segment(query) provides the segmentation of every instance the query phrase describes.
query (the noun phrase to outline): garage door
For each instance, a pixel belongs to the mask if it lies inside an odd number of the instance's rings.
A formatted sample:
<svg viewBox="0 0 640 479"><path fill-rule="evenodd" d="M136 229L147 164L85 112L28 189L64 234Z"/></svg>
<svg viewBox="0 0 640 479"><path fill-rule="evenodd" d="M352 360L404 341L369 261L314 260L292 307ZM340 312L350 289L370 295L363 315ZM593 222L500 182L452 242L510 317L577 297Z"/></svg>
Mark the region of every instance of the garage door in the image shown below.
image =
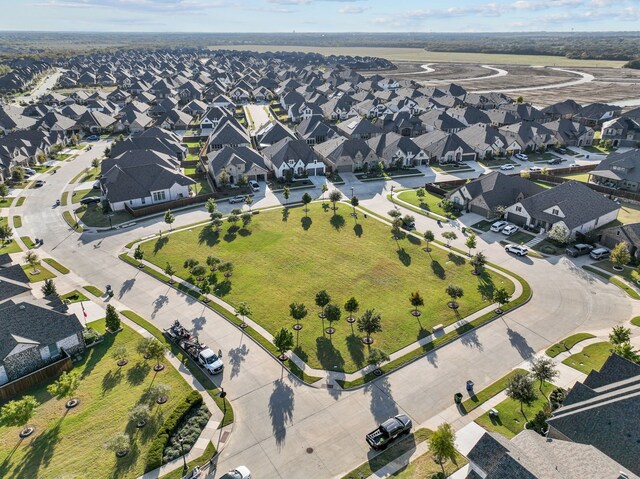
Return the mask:
<svg viewBox="0 0 640 479"><path fill-rule="evenodd" d="M527 220L525 217L509 212L507 215L507 220L519 226L523 226L525 225Z"/></svg>
<svg viewBox="0 0 640 479"><path fill-rule="evenodd" d="M337 167L337 171L340 172L352 172L352 166L350 165L341 165Z"/></svg>
<svg viewBox="0 0 640 479"><path fill-rule="evenodd" d="M309 170L309 174L315 176L322 176L324 173L324 169L322 168L315 168L317 169L313 169Z"/></svg>

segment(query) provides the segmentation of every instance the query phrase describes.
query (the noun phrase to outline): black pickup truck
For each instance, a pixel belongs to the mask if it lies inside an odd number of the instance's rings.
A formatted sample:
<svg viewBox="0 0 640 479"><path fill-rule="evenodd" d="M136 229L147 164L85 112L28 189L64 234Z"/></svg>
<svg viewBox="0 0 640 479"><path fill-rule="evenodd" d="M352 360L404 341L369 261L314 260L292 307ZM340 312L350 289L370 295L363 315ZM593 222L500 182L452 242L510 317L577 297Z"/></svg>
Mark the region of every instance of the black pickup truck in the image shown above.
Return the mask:
<svg viewBox="0 0 640 479"><path fill-rule="evenodd" d="M411 419L405 415L398 415L387 420L377 428L366 436L366 440L372 449L377 450L385 449L391 442L400 436L407 434L411 430L412 424Z"/></svg>

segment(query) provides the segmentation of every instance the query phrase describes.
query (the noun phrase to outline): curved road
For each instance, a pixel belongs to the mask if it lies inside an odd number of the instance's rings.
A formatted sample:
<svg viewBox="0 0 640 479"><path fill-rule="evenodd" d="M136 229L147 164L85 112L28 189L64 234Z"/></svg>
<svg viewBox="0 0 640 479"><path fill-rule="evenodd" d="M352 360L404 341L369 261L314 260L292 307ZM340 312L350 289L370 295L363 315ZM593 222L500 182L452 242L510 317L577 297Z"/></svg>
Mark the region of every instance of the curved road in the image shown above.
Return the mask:
<svg viewBox="0 0 640 479"><path fill-rule="evenodd" d="M9 219L15 214L22 214L23 226L16 236L27 235L44 239L42 251L74 270L69 277L80 284L113 285L117 304L134 310L160 327L166 327L177 318L197 329L204 342L222 350L228 364L223 376L215 380L224 386L236 412L234 430L219 460L219 472L244 463L260 478L327 478L343 474L369 458L370 453L364 441L364 434L390 415L402 412L409 414L417 425L437 416L451 405L451 395L464 388L465 380L473 378L478 391L541 349L575 331L606 328L630 319L639 309L620 290L587 274L572 262L563 258L550 260L519 259L506 255L498 242L500 235L484 234L479 238L478 250L484 251L491 261L525 277L533 287L534 297L528 304L389 375L352 392L310 387L285 374L277 362L234 326L201 304L117 259L127 242L167 228L160 217L121 231L97 234L76 234L65 224L60 210L51 207L72 178L89 164L107 143L101 142L71 162L65 162L56 175L48 175L45 188L26 190L24 207L9 210ZM391 208L384 189L390 185L359 183L342 186L343 193L348 195L352 185L363 206L384 214ZM205 210L176 212L175 227L206 219ZM431 228L439 238L444 229L428 218L418 215L416 221L419 232ZM270 199L257 196L256 206L262 206ZM300 199L303 192L292 192L292 202ZM230 210L230 205L220 204L221 211ZM462 237L456 244L464 249Z"/></svg>
<svg viewBox="0 0 640 479"><path fill-rule="evenodd" d="M490 93L494 92L499 93L514 93L527 91L544 90L562 88L592 82L595 77L590 74L578 71L559 68L552 67L551 69L554 70L574 74L580 76L580 78L576 80L572 80L564 82L546 85L530 87L520 87L495 90L472 91L474 93Z"/></svg>

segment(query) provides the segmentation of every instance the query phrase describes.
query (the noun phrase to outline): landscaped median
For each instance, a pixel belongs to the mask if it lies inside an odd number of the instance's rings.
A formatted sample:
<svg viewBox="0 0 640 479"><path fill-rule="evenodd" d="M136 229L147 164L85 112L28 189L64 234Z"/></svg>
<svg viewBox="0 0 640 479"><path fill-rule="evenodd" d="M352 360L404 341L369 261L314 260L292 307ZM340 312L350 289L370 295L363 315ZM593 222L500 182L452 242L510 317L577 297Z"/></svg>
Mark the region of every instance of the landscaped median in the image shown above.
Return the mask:
<svg viewBox="0 0 640 479"><path fill-rule="evenodd" d="M71 271L69 269L65 267L55 260L51 258L44 258L43 262L45 262L59 272L59 273L63 274L67 274Z"/></svg>
<svg viewBox="0 0 640 479"><path fill-rule="evenodd" d="M563 361L564 364L573 368L588 375L593 369L599 371L605 362L612 353L614 347L609 341L603 341L586 346L582 351L572 355Z"/></svg>
<svg viewBox="0 0 640 479"><path fill-rule="evenodd" d="M577 333L566 338L562 341L553 345L546 350L546 355L553 358L564 352L568 352L575 345L580 342L588 339L595 338L595 336L591 334L587 333Z"/></svg>
<svg viewBox="0 0 640 479"><path fill-rule="evenodd" d="M583 265L582 268L587 271L591 272L603 278L613 284L617 286L621 289L626 292L628 296L636 300L640 299L640 295L634 286L632 286L626 282L623 278L614 273L610 273L601 269L597 268L587 265Z"/></svg>

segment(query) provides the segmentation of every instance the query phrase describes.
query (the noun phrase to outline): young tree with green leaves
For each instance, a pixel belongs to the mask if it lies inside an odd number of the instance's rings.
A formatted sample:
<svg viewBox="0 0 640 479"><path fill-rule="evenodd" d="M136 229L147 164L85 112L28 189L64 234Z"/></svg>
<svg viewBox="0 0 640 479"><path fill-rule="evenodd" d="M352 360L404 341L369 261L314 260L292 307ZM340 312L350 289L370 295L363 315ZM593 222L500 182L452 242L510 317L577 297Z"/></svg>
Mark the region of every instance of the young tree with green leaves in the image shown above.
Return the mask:
<svg viewBox="0 0 640 479"><path fill-rule="evenodd" d="M117 434L107 441L104 445L105 448L115 453L117 457L123 457L128 453L130 446L131 441L130 436L126 433L122 432Z"/></svg>
<svg viewBox="0 0 640 479"><path fill-rule="evenodd" d="M290 316L297 322L293 327L294 330L298 330L302 329L302 325L300 324L300 320L304 319L308 313L306 306L302 303L298 303L294 302L290 304Z"/></svg>
<svg viewBox="0 0 640 479"><path fill-rule="evenodd" d="M353 316L354 313L358 312L359 308L359 304L355 297L352 296L352 297L347 300L344 305L344 310L348 312L349 313L349 317L347 318L347 322L352 323L356 322Z"/></svg>
<svg viewBox="0 0 640 479"><path fill-rule="evenodd" d="M170 232L172 229L172 224L175 220L175 216L172 213L170 209L168 209L165 214L164 217L164 222L169 225L170 229Z"/></svg>
<svg viewBox="0 0 640 479"><path fill-rule="evenodd" d="M411 305L415 308L412 312L413 316L417 317L421 314L418 308L424 305L424 300L418 291L416 291L411 293L410 300Z"/></svg>
<svg viewBox="0 0 640 479"><path fill-rule="evenodd" d="M129 421L130 421L140 427L144 426L148 420L150 416L150 410L149 406L143 403L139 403L131 409L128 415Z"/></svg>
<svg viewBox="0 0 640 479"><path fill-rule="evenodd" d="M400 218L402 215L400 211L398 209L394 208L394 209L389 210L387 214L394 220Z"/></svg>
<svg viewBox="0 0 640 479"><path fill-rule="evenodd" d="M168 399L168 395L172 387L164 383L157 383L150 386L147 392L147 397L153 402L160 404L165 403Z"/></svg>
<svg viewBox="0 0 640 479"><path fill-rule="evenodd" d="M459 305L456 300L462 297L464 293L462 288L460 286L453 284L449 284L445 289L446 294L450 297L451 301L450 300L449 306L453 309L457 309Z"/></svg>
<svg viewBox="0 0 640 479"><path fill-rule="evenodd" d="M134 251L134 255L133 253L134 259L135 259L139 262L139 266L142 265L142 261L144 257L144 251L142 250L140 245L138 245Z"/></svg>
<svg viewBox="0 0 640 479"><path fill-rule="evenodd" d="M190 271L196 266L200 263L197 259L193 258L189 257L191 258L186 258L183 263L183 268L188 270Z"/></svg>
<svg viewBox="0 0 640 479"><path fill-rule="evenodd" d="M282 193L285 200L285 205L289 204L288 203L288 200L290 196L290 188L287 186L286 185L283 189L283 193Z"/></svg>
<svg viewBox="0 0 640 479"><path fill-rule="evenodd" d="M222 221L223 214L218 211L216 211L210 214L211 218L212 224L214 227L216 233L219 233L221 228L223 224L223 219Z"/></svg>
<svg viewBox="0 0 640 479"><path fill-rule="evenodd" d="M76 369L69 372L63 372L58 379L48 386L47 387L47 392L52 396L58 399L71 399L79 386L81 381L80 374Z"/></svg>
<svg viewBox="0 0 640 479"><path fill-rule="evenodd" d="M318 314L319 317L323 319L325 318L325 307L330 303L331 299L327 291L325 290L321 290L316 294L315 299L315 304L321 308L321 313Z"/></svg>
<svg viewBox="0 0 640 479"><path fill-rule="evenodd" d="M447 460L455 461L456 457L455 440L455 433L452 428L448 423L444 423L438 427L438 428L428 439L429 450L436 461L441 465L443 477L446 477L444 466Z"/></svg>
<svg viewBox="0 0 640 479"><path fill-rule="evenodd" d="M451 231L444 231L446 232L442 233L442 237L446 239L447 241L446 246L449 247L450 247L450 242L457 239L457 235L455 232Z"/></svg>
<svg viewBox="0 0 640 479"><path fill-rule="evenodd" d="M240 217L244 229L245 227L245 230L250 223L251 223L253 215L249 212L243 212Z"/></svg>
<svg viewBox="0 0 640 479"><path fill-rule="evenodd" d="M640 364L640 356L638 353L629 342L619 344L614 347L614 352L620 356L628 360L637 363L635 364Z"/></svg>
<svg viewBox="0 0 640 479"><path fill-rule="evenodd" d="M353 215L356 216L356 207L360 206L359 205L359 200L356 195L351 197L350 202L353 208Z"/></svg>
<svg viewBox="0 0 640 479"><path fill-rule="evenodd" d="M529 373L523 374L517 373L508 380L506 389L506 393L508 397L520 403L520 410L526 422L528 421L523 408L524 404L529 405L537 399L532 378Z"/></svg>
<svg viewBox="0 0 640 479"><path fill-rule="evenodd" d="M337 209L337 202L339 202L342 198L342 194L339 190L335 189L329 193L329 199L333 204L333 206L334 216Z"/></svg>
<svg viewBox="0 0 640 479"><path fill-rule="evenodd" d="M628 249L626 242L619 242L611 251L610 256L610 260L612 264L618 268L622 268L631 261L631 256Z"/></svg>
<svg viewBox="0 0 640 479"><path fill-rule="evenodd" d="M3 201L9 194L9 187L4 183L0 183L0 197Z"/></svg>
<svg viewBox="0 0 640 479"><path fill-rule="evenodd" d="M0 240L3 246L11 241L12 235L13 237L13 232L12 228L7 225L1 225L0 228Z"/></svg>
<svg viewBox="0 0 640 479"><path fill-rule="evenodd" d="M44 296L56 295L57 296L58 295L57 290L57 289L53 280L54 279L45 279L42 287L41 290Z"/></svg>
<svg viewBox="0 0 640 479"><path fill-rule="evenodd" d="M127 362L128 353L128 349L123 345L114 347L111 351L111 357L117 361L117 365L120 367L124 366Z"/></svg>
<svg viewBox="0 0 640 479"><path fill-rule="evenodd" d="M154 339L147 344L146 352L146 356L151 360L156 362L156 367L155 365L154 370L159 371L164 368L163 363L167 349L165 345L156 339Z"/></svg>
<svg viewBox="0 0 640 479"><path fill-rule="evenodd" d="M485 264L486 264L486 256L480 251L471 259L471 263L474 269L473 272L474 274L479 275L481 274Z"/></svg>
<svg viewBox="0 0 640 479"><path fill-rule="evenodd" d="M559 224L556 224L549 230L548 235L549 238L561 244L566 244L569 240L570 233L566 226Z"/></svg>
<svg viewBox="0 0 640 479"><path fill-rule="evenodd" d="M241 214L241 210L236 208L235 207L230 213L227 218L228 222L235 226L235 225L240 219L239 215Z"/></svg>
<svg viewBox="0 0 640 479"><path fill-rule="evenodd" d="M426 251L429 252L431 251L430 244L430 243L434 241L435 237L433 232L431 230L427 230L424 234L424 239L426 243Z"/></svg>
<svg viewBox="0 0 640 479"><path fill-rule="evenodd" d="M174 282L173 277L174 276L176 272L174 268L171 264L167 262L165 267L164 272L168 277L169 275L169 283L173 283Z"/></svg>
<svg viewBox="0 0 640 479"><path fill-rule="evenodd" d="M557 377L559 373L553 360L549 358L545 358L541 357L533 360L531 364L531 373L534 378L539 381L539 391L546 397L543 390L544 382L551 383L555 377Z"/></svg>
<svg viewBox="0 0 640 479"><path fill-rule="evenodd" d="M312 201L312 197L306 191L302 197L302 203L304 204L305 208L305 216L307 216L308 212L308 206Z"/></svg>
<svg viewBox="0 0 640 479"><path fill-rule="evenodd" d="M209 198L205 204L205 206L209 214L212 221L213 221L213 214L217 212L218 208L217 204L214 198Z"/></svg>
<svg viewBox="0 0 640 479"><path fill-rule="evenodd" d="M218 266L218 270L222 272L223 273L225 278L228 278L232 276L234 265L232 262L228 261L224 262L223 262Z"/></svg>
<svg viewBox="0 0 640 479"><path fill-rule="evenodd" d="M416 196L418 197L420 206L422 206L424 203L424 197L426 196L426 192L424 188L421 187L416 190Z"/></svg>
<svg viewBox="0 0 640 479"><path fill-rule="evenodd" d="M240 316L242 321L241 326L243 328L247 326L245 320L246 317L252 314L252 311L248 303L244 302L240 302L236 308L236 315Z"/></svg>
<svg viewBox="0 0 640 479"><path fill-rule="evenodd" d="M332 327L333 322L339 321L341 317L341 311L339 306L335 304L328 304L325 308L325 314L326 318L329 322L329 328L327 328L326 332L331 335L335 332L335 328Z"/></svg>
<svg viewBox="0 0 640 479"><path fill-rule="evenodd" d="M148 353L147 352L150 346L150 345L154 340L154 338L150 337L143 337L137 342L136 347L136 352L142 356L145 361L149 359Z"/></svg>
<svg viewBox="0 0 640 479"><path fill-rule="evenodd" d="M494 290L492 299L496 303L498 303L500 312L502 311L502 307L507 304L511 300L511 296L505 288L501 287Z"/></svg>
<svg viewBox="0 0 640 479"><path fill-rule="evenodd" d="M25 254L24 258L25 262L30 266L32 270L32 274L37 274L37 266L40 265L40 260L37 254L30 250Z"/></svg>
<svg viewBox="0 0 640 479"><path fill-rule="evenodd" d="M33 395L26 395L17 400L12 400L3 405L0 411L0 418L3 424L7 426L14 426L23 428L22 431L25 431L27 423L32 419L40 403Z"/></svg>
<svg viewBox="0 0 640 479"><path fill-rule="evenodd" d="M476 248L477 246L477 236L473 233L471 233L467 238L465 244L469 251L468 255L470 258L472 254L472 250Z"/></svg>
<svg viewBox="0 0 640 479"><path fill-rule="evenodd" d="M251 207L254 201L252 196L247 196L244 201L245 205L249 208L249 212L251 211Z"/></svg>
<svg viewBox="0 0 640 479"><path fill-rule="evenodd" d="M109 331L114 332L120 329L120 320L119 315L116 309L113 305L109 304L106 308L105 323L106 326Z"/></svg>
<svg viewBox="0 0 640 479"><path fill-rule="evenodd" d="M322 197L322 201L324 202L325 200L324 195L325 197L325 193L328 191L328 187L326 183L323 183L321 187Z"/></svg>
<svg viewBox="0 0 640 479"><path fill-rule="evenodd" d="M220 263L221 263L221 260L215 256L209 255L206 259L206 263L209 267L211 271L215 271Z"/></svg>
<svg viewBox="0 0 640 479"><path fill-rule="evenodd" d="M373 344L373 340L370 334L382 332L381 316L380 313L376 312L375 309L368 309L357 319L357 328L359 332L367 334L365 338L363 338L363 342L368 345Z"/></svg>
<svg viewBox="0 0 640 479"><path fill-rule="evenodd" d="M286 352L292 349L294 345L294 340L293 333L289 330L283 326L274 336L273 341L274 345L279 353L280 353L279 358L282 362L286 360Z"/></svg>
<svg viewBox="0 0 640 479"><path fill-rule="evenodd" d="M613 326L611 333L609 335L609 341L615 346L617 346L625 343L629 343L631 338L631 330L621 325Z"/></svg>

